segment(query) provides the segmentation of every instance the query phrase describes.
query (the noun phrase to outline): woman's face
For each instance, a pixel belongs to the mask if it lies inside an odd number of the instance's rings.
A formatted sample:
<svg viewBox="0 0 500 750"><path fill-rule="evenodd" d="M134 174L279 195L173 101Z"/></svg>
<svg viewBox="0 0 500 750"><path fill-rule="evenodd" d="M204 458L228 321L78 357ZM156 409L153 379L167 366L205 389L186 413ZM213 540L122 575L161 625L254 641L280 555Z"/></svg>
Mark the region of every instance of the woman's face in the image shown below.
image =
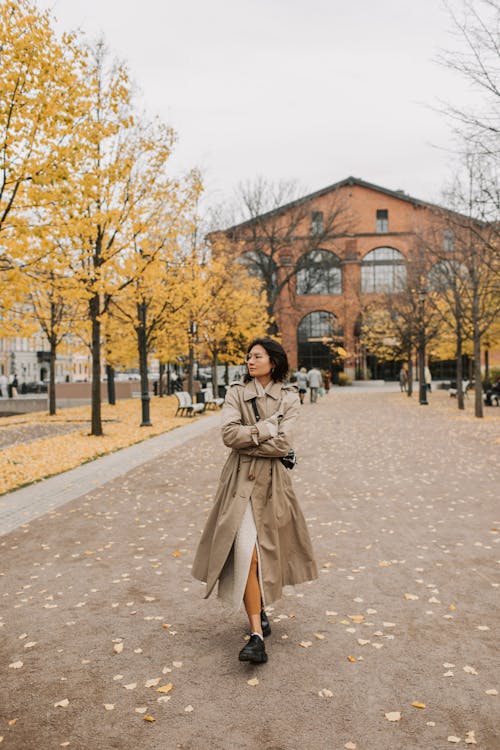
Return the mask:
<svg viewBox="0 0 500 750"><path fill-rule="evenodd" d="M251 377L258 378L262 378L268 376L270 376L272 368L272 363L268 354L263 346L259 345L256 345L248 352L246 360L249 373Z"/></svg>

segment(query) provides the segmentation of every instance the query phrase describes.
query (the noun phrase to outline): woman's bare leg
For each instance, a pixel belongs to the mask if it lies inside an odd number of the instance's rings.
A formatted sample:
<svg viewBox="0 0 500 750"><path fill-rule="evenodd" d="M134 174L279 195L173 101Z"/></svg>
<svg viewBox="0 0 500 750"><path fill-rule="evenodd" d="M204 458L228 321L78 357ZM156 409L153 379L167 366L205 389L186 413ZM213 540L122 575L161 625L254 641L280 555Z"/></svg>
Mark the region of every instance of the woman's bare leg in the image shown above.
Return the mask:
<svg viewBox="0 0 500 750"><path fill-rule="evenodd" d="M256 547L254 547L246 586L244 594L244 604L249 620L251 633L257 633L262 636L261 614L262 605L260 587L258 577L258 560Z"/></svg>

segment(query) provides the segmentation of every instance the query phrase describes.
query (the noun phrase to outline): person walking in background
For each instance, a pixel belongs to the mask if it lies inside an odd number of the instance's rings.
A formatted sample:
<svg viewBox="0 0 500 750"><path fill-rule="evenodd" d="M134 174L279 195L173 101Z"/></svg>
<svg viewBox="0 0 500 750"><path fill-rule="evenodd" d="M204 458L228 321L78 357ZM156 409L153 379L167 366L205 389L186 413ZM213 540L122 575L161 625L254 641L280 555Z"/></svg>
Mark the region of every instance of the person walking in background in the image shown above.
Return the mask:
<svg viewBox="0 0 500 750"><path fill-rule="evenodd" d="M236 612L244 602L250 626L250 639L239 653L239 660L259 664L268 661L263 637L270 635L271 629L264 607L281 598L283 586L317 579L317 569L307 526L293 489L289 472L281 460L293 448L292 431L300 409L296 386L285 383L288 372L288 358L282 346L271 338L256 338L249 346L247 352L247 372L243 379L229 386L222 412L222 436L224 444L232 450L222 470L214 503L198 545L192 569L193 577L207 583L205 598L209 597L218 581L218 596ZM220 623L214 625L220 633Z"/></svg>
<svg viewBox="0 0 500 750"><path fill-rule="evenodd" d="M408 374L406 368L402 366L400 370L399 376L400 388L401 392L406 392L407 388Z"/></svg>
<svg viewBox="0 0 500 750"><path fill-rule="evenodd" d="M317 368L313 367L308 371L307 376L307 380L310 391L310 403L317 403L318 392L320 387L322 387L322 379L321 372Z"/></svg>
<svg viewBox="0 0 500 750"><path fill-rule="evenodd" d="M428 392L431 392L432 388L432 376L429 368L427 364L424 369L424 374L426 387Z"/></svg>
<svg viewBox="0 0 500 750"><path fill-rule="evenodd" d="M300 403L303 404L307 392L308 382L307 375L307 371L305 367L301 367L295 374L296 384L298 388Z"/></svg>
<svg viewBox="0 0 500 750"><path fill-rule="evenodd" d="M331 383L332 375L330 370L326 370L323 374L323 380L325 392L328 394L331 386Z"/></svg>
<svg viewBox="0 0 500 750"><path fill-rule="evenodd" d="M2 373L1 375L0 373L0 397L7 397L8 395L7 387L8 381L6 375Z"/></svg>

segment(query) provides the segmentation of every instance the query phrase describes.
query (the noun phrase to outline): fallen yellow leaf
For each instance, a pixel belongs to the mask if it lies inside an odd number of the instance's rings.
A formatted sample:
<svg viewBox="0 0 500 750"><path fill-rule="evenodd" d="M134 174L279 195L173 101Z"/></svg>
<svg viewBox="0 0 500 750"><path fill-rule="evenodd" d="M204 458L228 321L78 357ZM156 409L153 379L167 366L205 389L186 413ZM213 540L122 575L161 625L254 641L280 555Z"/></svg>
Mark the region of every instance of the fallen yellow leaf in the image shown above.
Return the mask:
<svg viewBox="0 0 500 750"><path fill-rule="evenodd" d="M169 683L165 685L158 688L157 687L157 692L163 693L167 693L171 691L173 688L173 684L171 683Z"/></svg>
<svg viewBox="0 0 500 750"><path fill-rule="evenodd" d="M144 715L144 721L149 722L154 722L156 721L154 717L150 715L146 715L145 717Z"/></svg>
<svg viewBox="0 0 500 750"><path fill-rule="evenodd" d="M251 686L255 686L259 684L259 681L257 677L247 680L247 684Z"/></svg>
<svg viewBox="0 0 500 750"><path fill-rule="evenodd" d="M349 655L347 658L349 662L353 663L357 661L356 657Z"/></svg>
<svg viewBox="0 0 500 750"><path fill-rule="evenodd" d="M426 704L417 701L413 701L411 705L416 708L422 709L426 708Z"/></svg>

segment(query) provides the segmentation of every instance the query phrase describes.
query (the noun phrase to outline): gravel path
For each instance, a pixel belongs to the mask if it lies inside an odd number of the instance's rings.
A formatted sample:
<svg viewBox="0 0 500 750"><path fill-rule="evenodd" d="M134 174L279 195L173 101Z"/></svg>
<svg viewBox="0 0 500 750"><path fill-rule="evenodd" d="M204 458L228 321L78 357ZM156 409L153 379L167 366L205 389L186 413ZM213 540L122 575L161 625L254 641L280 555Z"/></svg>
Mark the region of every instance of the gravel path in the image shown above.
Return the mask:
<svg viewBox="0 0 500 750"><path fill-rule="evenodd" d="M6 750L102 750L379 750L440 750L475 743L483 750L500 749L500 667L498 640L500 569L500 510L498 500L500 420L479 421L449 410L446 393L433 394L430 406L422 407L397 393L357 393L336 390L316 405L304 405L297 433L299 464L294 472L296 488L308 521L320 571L319 581L292 589L272 608L268 665L254 667L239 663L236 656L244 641L245 616L224 614L215 598L203 602L203 586L191 579L190 568L197 540L211 503L225 453L216 428L93 490L83 484L78 498L0 538L0 650L2 665L0 688L0 735Z"/></svg>

